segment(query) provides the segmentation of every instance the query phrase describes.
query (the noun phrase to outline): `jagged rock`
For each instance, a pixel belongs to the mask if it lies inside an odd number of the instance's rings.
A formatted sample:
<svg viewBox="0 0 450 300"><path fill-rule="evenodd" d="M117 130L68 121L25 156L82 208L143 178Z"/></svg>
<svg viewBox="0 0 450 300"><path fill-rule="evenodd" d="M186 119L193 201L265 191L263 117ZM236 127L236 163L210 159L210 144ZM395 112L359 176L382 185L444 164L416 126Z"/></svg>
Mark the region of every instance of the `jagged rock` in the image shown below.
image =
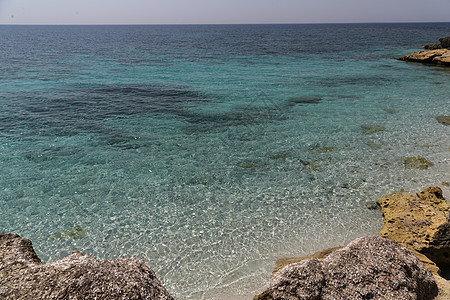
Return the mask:
<svg viewBox="0 0 450 300"><path fill-rule="evenodd" d="M450 48L450 37L443 37L445 38L441 38L439 39L441 47L444 48Z"/></svg>
<svg viewBox="0 0 450 300"><path fill-rule="evenodd" d="M434 278L430 270L425 267L413 253L400 244L380 237L363 237L355 240L345 247L330 254L322 261L315 259L308 259L284 267L272 276L269 294L259 299L271 299L266 296L276 299L419 299L433 299L438 292Z"/></svg>
<svg viewBox="0 0 450 300"><path fill-rule="evenodd" d="M372 134L378 132L384 131L386 128L382 126L376 125L362 125L361 127L363 131L363 133L367 135Z"/></svg>
<svg viewBox="0 0 450 300"><path fill-rule="evenodd" d="M434 50L430 50L416 51L411 54L403 56L397 59L400 60L414 62L418 62L430 64L450 65L450 49L438 49Z"/></svg>
<svg viewBox="0 0 450 300"><path fill-rule="evenodd" d="M405 157L404 160L405 169L428 169L429 166L433 166L435 164L430 161L424 158L420 157Z"/></svg>
<svg viewBox="0 0 450 300"><path fill-rule="evenodd" d="M443 198L442 191L439 187L430 187L415 196L411 194L405 194L392 196L388 195L380 198L377 201L381 207L384 218L384 226L379 235L400 243L425 255L437 264L445 264L450 265L450 224L449 219L450 207L450 203Z"/></svg>
<svg viewBox="0 0 450 300"><path fill-rule="evenodd" d="M99 261L91 256L76 251L64 258L51 263L43 264L35 253L30 241L17 235L0 233L0 299L162 299L173 299L161 284L152 269L141 260L131 258L106 261Z"/></svg>
<svg viewBox="0 0 450 300"><path fill-rule="evenodd" d="M440 115L442 116L437 116L436 119L438 122L444 125L450 125L450 116Z"/></svg>

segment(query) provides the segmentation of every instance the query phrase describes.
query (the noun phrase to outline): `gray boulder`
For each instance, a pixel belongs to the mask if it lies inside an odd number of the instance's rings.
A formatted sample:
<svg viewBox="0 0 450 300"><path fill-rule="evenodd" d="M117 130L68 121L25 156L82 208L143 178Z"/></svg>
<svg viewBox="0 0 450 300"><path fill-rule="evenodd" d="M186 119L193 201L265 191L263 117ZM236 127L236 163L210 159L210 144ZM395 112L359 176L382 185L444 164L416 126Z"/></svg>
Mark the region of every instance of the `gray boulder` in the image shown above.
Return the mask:
<svg viewBox="0 0 450 300"><path fill-rule="evenodd" d="M173 299L162 285L151 268L144 263L144 261L132 258L111 260L112 261L99 261L91 256L76 251L64 258L51 263L43 264L35 253L30 241L17 235L0 233L0 299L165 299Z"/></svg>
<svg viewBox="0 0 450 300"><path fill-rule="evenodd" d="M432 299L439 293L432 273L419 260L413 253L398 243L379 237L363 237L355 240L345 247L332 253L323 260L309 259L286 266L273 275L270 285L270 296L274 299L363 299Z"/></svg>

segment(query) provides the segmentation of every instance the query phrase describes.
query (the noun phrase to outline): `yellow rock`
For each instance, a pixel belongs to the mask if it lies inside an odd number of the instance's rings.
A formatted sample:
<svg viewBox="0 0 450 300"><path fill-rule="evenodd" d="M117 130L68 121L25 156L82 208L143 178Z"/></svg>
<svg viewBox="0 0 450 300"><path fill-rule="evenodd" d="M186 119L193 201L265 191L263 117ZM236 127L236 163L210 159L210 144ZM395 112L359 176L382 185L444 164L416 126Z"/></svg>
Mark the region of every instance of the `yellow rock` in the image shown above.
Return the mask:
<svg viewBox="0 0 450 300"><path fill-rule="evenodd" d="M435 49L437 50L432 50L416 51L411 54L398 58L400 60L416 62L419 62L431 64L450 65L450 49Z"/></svg>
<svg viewBox="0 0 450 300"><path fill-rule="evenodd" d="M442 190L438 187L430 187L415 196L411 194L393 195L395 196L388 195L378 199L377 201L381 207L384 218L384 227L380 232L380 236L385 237L402 244L412 250L415 250L425 255L437 264L450 264L450 225L449 218L450 204L442 197Z"/></svg>

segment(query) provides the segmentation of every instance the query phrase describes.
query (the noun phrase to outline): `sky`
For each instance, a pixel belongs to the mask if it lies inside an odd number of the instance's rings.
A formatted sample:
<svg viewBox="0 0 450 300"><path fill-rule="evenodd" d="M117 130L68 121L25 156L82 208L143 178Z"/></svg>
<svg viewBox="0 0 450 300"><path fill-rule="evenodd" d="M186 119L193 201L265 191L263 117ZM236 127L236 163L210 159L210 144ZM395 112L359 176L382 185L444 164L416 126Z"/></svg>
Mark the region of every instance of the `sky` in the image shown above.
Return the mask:
<svg viewBox="0 0 450 300"><path fill-rule="evenodd" d="M450 22L450 0L275 0L0 0L0 24L212 24L285 23L337 23L392 22Z"/></svg>

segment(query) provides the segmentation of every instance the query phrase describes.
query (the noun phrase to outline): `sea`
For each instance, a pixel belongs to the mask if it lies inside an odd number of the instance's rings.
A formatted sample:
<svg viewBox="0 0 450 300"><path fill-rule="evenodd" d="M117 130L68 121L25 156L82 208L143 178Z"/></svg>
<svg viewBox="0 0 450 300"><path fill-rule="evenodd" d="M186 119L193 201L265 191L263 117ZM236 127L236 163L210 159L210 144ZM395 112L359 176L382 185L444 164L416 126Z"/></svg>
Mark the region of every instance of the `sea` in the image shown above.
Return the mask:
<svg viewBox="0 0 450 300"><path fill-rule="evenodd" d="M373 206L377 198L394 191L416 193L431 185L443 188L445 197L450 198L450 127L439 123L435 117L450 114L450 68L404 62L395 59L450 35L450 23L378 24L167 25L123 26L0 26L0 232L13 233L31 240L35 250L43 262L52 262L78 250L102 260L129 257L144 259L175 299L248 299L267 288L277 258L303 256L325 248L343 245L360 236L379 234L383 221L381 211ZM425 169L405 168L405 157L423 157L434 164Z"/></svg>

